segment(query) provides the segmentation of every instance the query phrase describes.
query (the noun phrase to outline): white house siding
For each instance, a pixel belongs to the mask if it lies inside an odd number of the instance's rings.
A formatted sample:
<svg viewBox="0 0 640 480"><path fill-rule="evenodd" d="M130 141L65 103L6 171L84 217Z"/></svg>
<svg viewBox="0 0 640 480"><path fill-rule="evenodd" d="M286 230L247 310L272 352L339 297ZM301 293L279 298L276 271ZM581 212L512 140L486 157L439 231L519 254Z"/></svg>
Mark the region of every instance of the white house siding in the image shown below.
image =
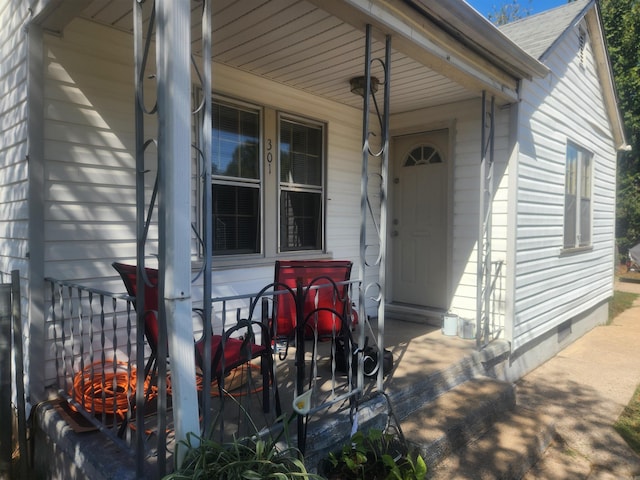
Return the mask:
<svg viewBox="0 0 640 480"><path fill-rule="evenodd" d="M0 272L7 273L15 269L20 270L22 276L27 275L28 231L28 190L27 97L27 35L24 28L29 15L25 2L18 0L1 0L0 5L0 20L2 27L0 31L0 92L0 220Z"/></svg>
<svg viewBox="0 0 640 480"><path fill-rule="evenodd" d="M581 66L578 28L570 30L547 58L543 59L553 72L547 79L523 83L518 136L520 146L518 167L516 265L514 320L512 340L515 350L559 327L568 320L578 317L607 299L612 293L613 271L616 155L604 106L591 47L587 37ZM568 139L594 153L592 212L592 249L571 254L562 253L563 235L565 158Z"/></svg>
<svg viewBox="0 0 640 480"><path fill-rule="evenodd" d="M27 58L28 44L25 26L29 18L28 5L22 0L0 0L0 101L0 283L11 283L10 271L16 270L20 271L21 293L21 312L23 319L23 351L28 352L30 341L28 326L28 255L29 251L28 234L28 174L28 116L27 91L28 69ZM25 383L25 389L29 390L29 357L25 355L23 376Z"/></svg>
<svg viewBox="0 0 640 480"><path fill-rule="evenodd" d="M87 21L76 19L67 26L62 37L45 35L45 202L44 206L46 275L118 292L125 290L110 265L113 260L135 262L135 194L133 57L131 36ZM215 63L213 70L214 92L288 113L326 122L328 137L326 248L332 258L354 260L353 278L358 278L360 216L361 112ZM253 293L273 280L275 257L233 260L214 258L213 297ZM152 228L147 252L156 253L157 231ZM377 279L377 269L368 269L368 280ZM53 362L49 360L47 379L52 380ZM196 284L193 294L195 300L200 295ZM373 224L369 222L369 237L373 236ZM149 138L156 132L147 132Z"/></svg>
<svg viewBox="0 0 640 480"><path fill-rule="evenodd" d="M44 222L46 275L61 279L99 284L97 279L114 274L110 264L113 260L124 257L135 257L135 191L134 156L135 148L133 110L133 56L131 52L131 37L88 22L73 21L61 37L45 35L45 119L44 140L45 162L45 191Z"/></svg>
<svg viewBox="0 0 640 480"><path fill-rule="evenodd" d="M479 213L478 209L481 182L479 178L481 158L481 98L474 100L393 116L391 126L394 134L431 130L448 126L453 139L452 149L453 171L450 217L451 226L451 262L449 292L449 310L465 318L474 320L476 316L477 252ZM507 196L508 188L507 161L510 154L508 150L510 131L509 119L510 107L496 108L495 161L495 195L493 205L493 227L492 260L506 262L507 214ZM500 289L494 296L500 303L495 305L494 320L502 325L504 324L505 277L506 269L504 264L501 271L502 279L496 283Z"/></svg>

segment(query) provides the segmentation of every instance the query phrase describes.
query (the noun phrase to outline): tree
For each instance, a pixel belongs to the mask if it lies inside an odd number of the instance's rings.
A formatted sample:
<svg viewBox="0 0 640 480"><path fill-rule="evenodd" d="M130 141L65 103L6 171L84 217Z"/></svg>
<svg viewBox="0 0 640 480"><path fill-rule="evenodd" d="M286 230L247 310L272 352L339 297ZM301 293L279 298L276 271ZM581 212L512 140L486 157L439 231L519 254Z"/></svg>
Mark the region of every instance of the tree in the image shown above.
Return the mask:
<svg viewBox="0 0 640 480"><path fill-rule="evenodd" d="M493 11L488 14L488 19L496 25L500 26L525 17L530 15L532 9L529 7L523 7L518 0L513 0L510 2L504 3L499 7L493 6ZM528 1L529 5L531 4L531 0Z"/></svg>
<svg viewBox="0 0 640 480"><path fill-rule="evenodd" d="M618 163L618 181L616 227L616 236L620 252L625 255L629 248L640 241L640 51L637 47L640 43L640 0L602 0L600 4L604 28L619 101L619 107L622 112L627 142L631 147L630 151L620 153Z"/></svg>

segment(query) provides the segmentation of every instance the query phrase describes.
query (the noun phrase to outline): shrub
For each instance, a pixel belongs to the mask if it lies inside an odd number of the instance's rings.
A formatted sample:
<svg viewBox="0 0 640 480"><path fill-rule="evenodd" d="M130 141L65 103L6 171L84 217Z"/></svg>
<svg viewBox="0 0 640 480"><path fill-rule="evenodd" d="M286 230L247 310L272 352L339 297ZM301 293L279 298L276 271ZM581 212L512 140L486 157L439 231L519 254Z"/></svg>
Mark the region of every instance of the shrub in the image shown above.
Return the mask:
<svg viewBox="0 0 640 480"><path fill-rule="evenodd" d="M418 454L412 454L405 443L397 435L386 433L376 429L371 429L368 433L358 432L351 438L351 443L342 447L338 453L331 453L320 467L329 480L348 480L352 479L365 480L381 480L386 479L409 480L423 480L427 472L427 468L423 458Z"/></svg>
<svg viewBox="0 0 640 480"><path fill-rule="evenodd" d="M184 459L175 472L164 477L164 480L206 479L245 480L271 479L278 480L319 478L307 472L301 455L298 450L292 447L279 448L275 441L262 439L255 437L241 439L232 442L220 443L212 440L204 439L193 434L189 434L183 444L187 449Z"/></svg>

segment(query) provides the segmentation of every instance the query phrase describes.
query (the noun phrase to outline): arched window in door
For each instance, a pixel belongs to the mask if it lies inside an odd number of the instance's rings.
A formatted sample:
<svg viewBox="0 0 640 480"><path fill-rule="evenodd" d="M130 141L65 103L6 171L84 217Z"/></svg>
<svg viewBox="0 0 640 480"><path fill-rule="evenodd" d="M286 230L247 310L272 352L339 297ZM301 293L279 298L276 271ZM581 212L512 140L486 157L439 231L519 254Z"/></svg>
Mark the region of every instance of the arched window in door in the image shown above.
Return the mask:
<svg viewBox="0 0 640 480"><path fill-rule="evenodd" d="M413 149L406 157L403 164L404 167L409 167L421 165L438 164L444 163L444 159L440 152L435 146L428 144L423 144Z"/></svg>

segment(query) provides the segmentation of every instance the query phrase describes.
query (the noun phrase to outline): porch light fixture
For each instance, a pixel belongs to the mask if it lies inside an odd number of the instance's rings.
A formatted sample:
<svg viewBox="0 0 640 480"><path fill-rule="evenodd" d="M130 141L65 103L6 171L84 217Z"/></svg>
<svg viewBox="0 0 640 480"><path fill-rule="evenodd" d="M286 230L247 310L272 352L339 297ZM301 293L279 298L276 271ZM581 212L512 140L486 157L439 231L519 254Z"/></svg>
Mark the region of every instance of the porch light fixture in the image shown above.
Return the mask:
<svg viewBox="0 0 640 480"><path fill-rule="evenodd" d="M349 80L350 86L350 91L355 94L364 97L365 88L366 84L366 78L363 76L357 76L359 77L354 77ZM374 95L377 92L379 84L377 77L371 76L370 79L370 85L371 91Z"/></svg>

